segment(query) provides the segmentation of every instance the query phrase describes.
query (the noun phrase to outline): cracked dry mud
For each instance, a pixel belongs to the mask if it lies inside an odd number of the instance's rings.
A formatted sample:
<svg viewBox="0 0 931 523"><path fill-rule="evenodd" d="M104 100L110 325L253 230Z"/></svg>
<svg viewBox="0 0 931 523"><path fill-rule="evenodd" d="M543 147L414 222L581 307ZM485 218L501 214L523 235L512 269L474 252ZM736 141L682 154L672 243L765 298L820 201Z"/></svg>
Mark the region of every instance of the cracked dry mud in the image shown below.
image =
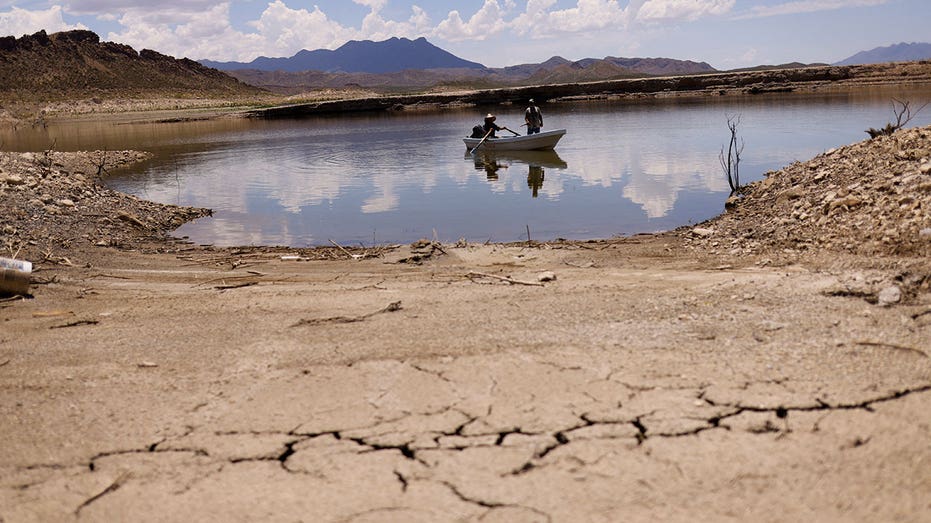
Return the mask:
<svg viewBox="0 0 931 523"><path fill-rule="evenodd" d="M52 161L42 169L6 165L4 243L36 261L32 299L0 300L0 522L39 521L931 521L931 266L927 260L928 128L839 150L775 173L749 193L739 208L704 227L625 239L526 245L440 245L427 241L363 252L340 249L204 248L167 241L162 230L193 210L160 207L87 185ZM871 205L823 206L843 188ZM802 220L815 211L838 220L823 245L828 220ZM808 190L777 200L788 178ZM861 230L861 222L886 222L884 231ZM852 238L864 241L869 253L845 248Z"/></svg>
<svg viewBox="0 0 931 523"><path fill-rule="evenodd" d="M892 308L834 292L851 274L841 259L761 267L752 260L701 256L685 248L674 234L624 240L528 247L516 245L450 246L418 266L395 261L410 259L409 247L373 259L283 262L279 250L194 250L183 255L124 253L112 256L71 254L75 267L49 265L36 274L51 282L36 287L35 299L1 304L0 371L3 451L0 460L0 515L3 521L621 521L927 521L931 513L931 307L922 297ZM476 272L530 282L547 270L558 276L541 287L476 276Z"/></svg>

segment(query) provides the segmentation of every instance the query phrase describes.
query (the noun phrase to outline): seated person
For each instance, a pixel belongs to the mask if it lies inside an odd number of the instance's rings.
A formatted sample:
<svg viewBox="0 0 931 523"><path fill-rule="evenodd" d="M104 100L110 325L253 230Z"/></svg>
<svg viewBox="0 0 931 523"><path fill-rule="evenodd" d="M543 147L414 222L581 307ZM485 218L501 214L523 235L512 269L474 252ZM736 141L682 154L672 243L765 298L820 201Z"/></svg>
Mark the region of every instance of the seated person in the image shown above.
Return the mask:
<svg viewBox="0 0 931 523"><path fill-rule="evenodd" d="M491 133L487 135L490 138L496 138L496 131L507 129L506 127L501 127L494 123L496 118L493 114L489 113L485 118L483 127L486 133Z"/></svg>

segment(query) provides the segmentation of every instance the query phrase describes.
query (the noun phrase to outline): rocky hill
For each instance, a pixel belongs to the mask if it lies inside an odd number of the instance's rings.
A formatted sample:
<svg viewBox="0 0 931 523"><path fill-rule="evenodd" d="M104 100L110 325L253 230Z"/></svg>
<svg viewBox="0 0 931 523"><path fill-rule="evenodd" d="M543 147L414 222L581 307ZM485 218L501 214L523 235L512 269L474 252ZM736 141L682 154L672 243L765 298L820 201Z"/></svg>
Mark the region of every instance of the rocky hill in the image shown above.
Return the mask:
<svg viewBox="0 0 931 523"><path fill-rule="evenodd" d="M650 76L665 76L716 72L708 63L662 58L631 58L607 57L602 59L590 58L574 61L555 56L543 62L493 68L459 58L421 38L412 41L405 38L392 38L381 42L351 41L335 50L303 50L289 58L258 58L250 63L201 61L205 65L223 70L246 83L284 94L295 94L306 91L325 89L339 89L347 86L378 90L383 93L428 89L502 87L541 84L597 81Z"/></svg>
<svg viewBox="0 0 931 523"><path fill-rule="evenodd" d="M526 83L537 85L594 81L642 77L647 75L605 60L592 60L584 62L573 62L556 66L551 68L543 68L527 78Z"/></svg>
<svg viewBox="0 0 931 523"><path fill-rule="evenodd" d="M97 34L84 29L50 34L43 31L18 38L0 37L0 97L17 100L53 100L67 98L159 95L160 96L234 96L256 94L262 90L241 82L221 72L188 59L178 59L150 50L135 51L131 46L109 42L101 42Z"/></svg>
<svg viewBox="0 0 931 523"><path fill-rule="evenodd" d="M359 73L389 73L412 69L445 69L450 68L485 69L483 65L460 58L430 43L423 37L412 40L396 37L380 42L366 41L350 41L335 50L322 49L312 50L303 50L289 58L276 58L260 57L248 63L236 62L215 62L204 59L203 64L222 70L235 70L252 69L262 71L274 71L297 72L309 71Z"/></svg>
<svg viewBox="0 0 931 523"><path fill-rule="evenodd" d="M593 59L585 59L577 62L584 66L599 62L609 63L641 75L649 75L666 76L709 73L717 72L717 70L707 63L665 58L633 58L613 57L609 56L601 60Z"/></svg>
<svg viewBox="0 0 931 523"><path fill-rule="evenodd" d="M924 60L931 59L931 43L901 43L884 47L879 47L866 51L860 52L834 65L853 65L909 61Z"/></svg>
<svg viewBox="0 0 931 523"><path fill-rule="evenodd" d="M246 83L283 94L292 94L321 89L340 89L348 86L374 90L383 94L426 90L473 89L602 81L657 76L684 75L715 72L708 64L669 59L624 59L620 58L588 59L573 62L561 57L554 57L539 64L523 64L501 68L481 68L410 69L385 73L356 73L309 71L294 72L247 69L226 71L231 75Z"/></svg>

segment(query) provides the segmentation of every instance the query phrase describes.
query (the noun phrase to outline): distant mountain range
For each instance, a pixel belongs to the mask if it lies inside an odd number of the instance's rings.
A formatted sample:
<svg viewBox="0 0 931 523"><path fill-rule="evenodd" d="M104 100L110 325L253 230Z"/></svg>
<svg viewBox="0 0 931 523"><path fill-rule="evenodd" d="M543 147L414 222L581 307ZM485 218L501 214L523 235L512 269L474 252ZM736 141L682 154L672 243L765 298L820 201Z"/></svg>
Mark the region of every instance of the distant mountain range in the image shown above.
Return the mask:
<svg viewBox="0 0 931 523"><path fill-rule="evenodd" d="M439 89L483 88L585 82L656 76L676 76L719 72L707 63L665 58L622 58L618 57L590 58L574 61L555 56L541 63L522 64L500 68L492 68L460 58L430 43L425 39L392 38L381 42L351 41L335 50L303 50L289 58L273 58L261 57L249 63L201 61L204 65L222 70L243 82L281 93L292 94L318 89L341 89L347 87L374 89L382 92L432 88ZM901 43L861 52L833 65L851 65L931 59L931 43ZM732 71L759 71L777 69L792 69L825 65L794 62L780 65L764 65Z"/></svg>
<svg viewBox="0 0 931 523"><path fill-rule="evenodd" d="M309 71L356 73L388 73L402 71L408 69L438 69L451 68L484 69L482 64L461 59L446 51L431 44L423 37L413 40L395 37L381 42L365 41L350 41L335 50L320 49L311 51L303 50L289 58L276 58L260 57L248 63L236 62L215 62L203 59L201 63L207 66L226 71L249 69L268 71L302 72Z"/></svg>
<svg viewBox="0 0 931 523"><path fill-rule="evenodd" d="M595 80L654 75L681 75L718 72L707 63L665 58L621 58L609 56L601 59L587 58L573 62L557 56L538 64L524 64L499 68L489 68L481 64L460 58L432 44L422 37L415 40L393 38L379 42L367 41L351 41L336 49L303 50L291 57L279 58L260 57L250 62L223 62L200 60L203 65L225 71L252 71L248 76L263 76L263 72L304 73L305 78L308 72L335 74L345 73L382 74L416 70L465 69L473 71L468 76L492 77L496 80L524 81L533 79L546 82ZM858 53L832 65L850 65L931 59L931 43L901 43ZM793 63L782 66L761 66L745 69L750 70L803 67L809 65L822 65ZM461 78L461 73L453 75Z"/></svg>
<svg viewBox="0 0 931 523"><path fill-rule="evenodd" d="M202 65L222 70L246 83L283 93L292 93L321 88L341 88L347 85L370 88L382 88L389 86L400 89L442 86L497 86L564 83L656 76L708 73L717 71L707 63L661 58L628 58L608 57L601 59L588 58L574 62L557 56L538 64L524 64L499 68L492 68L460 58L430 43L425 39L392 38L381 42L351 41L335 50L303 50L288 58L261 57L247 63L201 60Z"/></svg>
<svg viewBox="0 0 931 523"><path fill-rule="evenodd" d="M833 65L855 65L880 63L924 60L931 59L931 43L901 43L885 47L878 47L871 50L860 52L846 59Z"/></svg>
<svg viewBox="0 0 931 523"><path fill-rule="evenodd" d="M707 63L663 58L590 58L574 61L555 56L543 62L492 68L460 58L431 44L424 39L393 38L381 42L351 41L335 50L302 51L290 58L260 58L248 63L201 61L173 58L151 50L136 51L127 45L102 41L94 32L78 30L48 35L43 31L20 38L0 37L0 94L13 93L23 99L53 99L70 96L132 96L155 92L192 93L200 95L240 95L257 93L259 88L283 94L295 94L320 89L360 89L386 93L463 90L563 84L646 77L694 75L718 72ZM931 43L904 43L859 53L839 63L844 65L931 59ZM814 64L791 63L774 66L758 66L744 71L783 70L809 67Z"/></svg>

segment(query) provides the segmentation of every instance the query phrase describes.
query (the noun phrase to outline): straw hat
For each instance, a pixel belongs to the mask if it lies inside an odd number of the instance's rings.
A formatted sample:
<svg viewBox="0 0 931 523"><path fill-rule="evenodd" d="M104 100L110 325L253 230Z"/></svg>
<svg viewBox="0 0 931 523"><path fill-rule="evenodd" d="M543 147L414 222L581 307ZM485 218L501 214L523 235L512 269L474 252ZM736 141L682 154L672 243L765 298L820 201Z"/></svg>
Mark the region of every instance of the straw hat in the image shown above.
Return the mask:
<svg viewBox="0 0 931 523"><path fill-rule="evenodd" d="M496 116L490 113L488 113L485 118L485 120L495 120L496 118Z"/></svg>

